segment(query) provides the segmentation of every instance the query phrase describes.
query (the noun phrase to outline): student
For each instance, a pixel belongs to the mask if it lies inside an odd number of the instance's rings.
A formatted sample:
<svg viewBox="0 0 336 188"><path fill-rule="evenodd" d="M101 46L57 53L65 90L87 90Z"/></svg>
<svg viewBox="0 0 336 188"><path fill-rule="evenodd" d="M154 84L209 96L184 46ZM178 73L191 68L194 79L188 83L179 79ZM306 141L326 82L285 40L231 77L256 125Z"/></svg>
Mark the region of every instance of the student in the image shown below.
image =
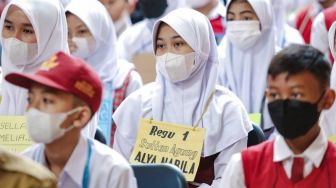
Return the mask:
<svg viewBox="0 0 336 188"><path fill-rule="evenodd" d="M62 52L59 52L43 63L39 70L34 74L16 73L11 73L4 78L12 84L28 89L29 93L27 110L25 114L27 121L28 132L34 142L39 144L34 145L26 150L23 154L49 168L58 178L58 187L79 187L90 188L103 187L120 187L127 188L136 187L133 172L127 162L117 153L106 146L81 134L81 130L98 110L102 96L102 84L97 74L86 64L81 59L70 56Z"/></svg>
<svg viewBox="0 0 336 188"><path fill-rule="evenodd" d="M325 132L328 137L336 135L336 128L335 124L336 120L336 103L334 103L331 108L322 112L320 120L320 124L322 128ZM336 56L336 50L335 46L336 42L336 22L334 22L330 28L328 34L330 52L335 59ZM333 65L331 74L330 87L335 90L336 90L336 67L334 66Z"/></svg>
<svg viewBox="0 0 336 188"><path fill-rule="evenodd" d="M288 24L286 22L286 18L285 20L286 14L286 2L283 0L271 0L271 2L273 10L273 20L276 32L276 44L281 48L287 47L289 45L294 43L297 44L303 44L304 42L302 37L298 30L292 27Z"/></svg>
<svg viewBox="0 0 336 188"><path fill-rule="evenodd" d="M3 12L1 18L0 23L2 54L1 58L3 75L4 76L11 72L16 71L27 73L32 73L36 71L40 65L42 61L48 58L58 51L60 50L68 52L67 37L67 29L64 9L58 0L27 0L23 1L19 0L13 0L8 3ZM27 94L26 91L10 84L3 80L1 92L2 99L0 107L0 115L23 115L25 110Z"/></svg>
<svg viewBox="0 0 336 188"><path fill-rule="evenodd" d="M247 149L238 154L233 155L223 176L222 181L222 187L235 188L242 188L246 187L251 188L277 187L281 188L286 187L319 187L324 188L336 186L336 146L329 142L323 131L321 131L318 121L321 111L330 108L334 101L335 97L335 92L329 88L330 66L324 55L313 47L302 45L292 45L278 53L272 60L271 64L268 70L268 83L266 94L269 102L268 107L271 116L276 128L280 134L275 139Z"/></svg>
<svg viewBox="0 0 336 188"><path fill-rule="evenodd" d="M0 147L0 157L1 161L0 166L1 187L12 188L30 188L34 187L45 188L56 188L57 183L56 178L52 173L43 167L36 163L29 160L24 157L14 153L8 151Z"/></svg>
<svg viewBox="0 0 336 188"><path fill-rule="evenodd" d="M84 59L98 74L103 82L104 94L103 101L99 113L98 124L100 124L108 118L110 119L109 126L111 126L112 124L111 120L112 114L128 95L142 86L142 81L140 76L134 69L133 64L117 58L116 36L113 24L108 12L100 2L96 0L87 0L84 5L83 2L79 0L74 0L66 7L66 11L69 34L69 43L71 54ZM107 136L108 142L112 147L115 125L113 125L111 133L105 132L107 134L112 134ZM109 109L109 113L105 111ZM104 114L105 119L102 119Z"/></svg>
<svg viewBox="0 0 336 188"><path fill-rule="evenodd" d="M325 54L325 56L329 58L330 62L332 63L334 62L333 57L329 49L328 36L328 32L330 28L334 21L336 21L336 6L332 6L332 7L326 9L319 13L314 20L312 25L311 38L311 45L316 48L318 49Z"/></svg>
<svg viewBox="0 0 336 188"><path fill-rule="evenodd" d="M124 32L118 39L118 51L119 57L128 61L132 61L133 56L138 54L147 53L152 53L152 43L151 32L155 21L172 11L185 5L185 0L139 0L138 2L144 15L145 19L133 25Z"/></svg>
<svg viewBox="0 0 336 188"><path fill-rule="evenodd" d="M117 37L118 37L128 28L132 25L130 17L130 11L135 8L135 1L129 0L100 0L108 11L113 21L114 26L115 26Z"/></svg>
<svg viewBox="0 0 336 188"><path fill-rule="evenodd" d="M191 9L181 8L170 13L155 23L153 33L153 47L156 58L156 80L133 93L125 100L117 110L113 117L117 127L114 145L114 149L121 153L125 158L129 159L134 146L139 129L139 123L142 118L152 118L152 120L181 124L191 127L201 120L199 126L205 129L205 139L202 151L200 166L206 167L198 171L196 177L191 187L199 186L205 187L218 185L228 159L234 153L238 152L247 146L247 134L252 128L245 109L237 97L227 89L216 84L218 64L216 42L210 23L207 17L200 13Z"/></svg>
<svg viewBox="0 0 336 188"><path fill-rule="evenodd" d="M219 84L227 87L235 93L240 99L249 113L256 113L260 112L266 84L265 78L267 74L267 69L270 61L276 50L275 37L272 21L271 7L268 0L233 0L228 2L227 7L227 26L226 35L219 46L220 63L219 70Z"/></svg>
<svg viewBox="0 0 336 188"><path fill-rule="evenodd" d="M224 36L225 32L225 22L226 10L224 5L222 1L220 0L187 0L186 3L192 8L202 13L208 17L212 26L216 39L218 45Z"/></svg>
<svg viewBox="0 0 336 188"><path fill-rule="evenodd" d="M310 44L311 34L311 32L313 21L318 14L325 9L326 9L334 5L335 1L336 0L314 0L313 2L309 4L298 12L294 20L294 25L296 29L300 32L306 44Z"/></svg>

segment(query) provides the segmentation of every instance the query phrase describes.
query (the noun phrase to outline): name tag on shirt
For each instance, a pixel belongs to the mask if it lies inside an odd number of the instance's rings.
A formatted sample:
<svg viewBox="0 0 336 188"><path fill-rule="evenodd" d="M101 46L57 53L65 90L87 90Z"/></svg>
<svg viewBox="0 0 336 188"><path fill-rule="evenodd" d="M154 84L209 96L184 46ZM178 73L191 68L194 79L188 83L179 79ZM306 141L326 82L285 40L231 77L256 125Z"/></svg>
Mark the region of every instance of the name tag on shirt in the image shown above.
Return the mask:
<svg viewBox="0 0 336 188"><path fill-rule="evenodd" d="M187 181L194 181L200 161L201 153L205 136L205 128L198 128L165 122L156 121L148 119L141 119L138 133L136 143L130 158L131 164L145 163L150 164L165 163L169 163L174 165L181 169L186 178Z"/></svg>

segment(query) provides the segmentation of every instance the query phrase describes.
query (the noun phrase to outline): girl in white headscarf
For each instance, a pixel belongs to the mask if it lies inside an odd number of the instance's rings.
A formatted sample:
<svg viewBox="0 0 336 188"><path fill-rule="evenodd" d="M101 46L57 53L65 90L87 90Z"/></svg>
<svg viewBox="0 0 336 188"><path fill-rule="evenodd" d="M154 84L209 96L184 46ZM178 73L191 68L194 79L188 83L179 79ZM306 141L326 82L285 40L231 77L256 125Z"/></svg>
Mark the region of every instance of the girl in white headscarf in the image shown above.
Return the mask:
<svg viewBox="0 0 336 188"><path fill-rule="evenodd" d="M320 124L322 128L325 132L327 136L335 136L336 134L336 128L335 124L336 120L336 103L334 103L332 107L330 109L323 111L322 112L320 119ZM329 45L331 53L334 59L336 59L336 50L335 46L336 42L336 22L334 22L329 30L328 35ZM331 88L336 91L336 67L334 62L334 67L333 65L331 75L330 82L330 88Z"/></svg>
<svg viewBox="0 0 336 188"><path fill-rule="evenodd" d="M139 127L140 118L151 118L154 120L187 125L190 126L195 125L198 119L201 118L199 126L205 129L205 139L202 151L200 166L207 160L206 168L199 168L194 184L201 187L216 186L230 156L235 153L246 147L247 141L247 134L252 129L246 112L243 106L237 97L227 89L216 84L218 60L216 42L210 23L207 17L198 12L191 9L182 8L172 12L155 23L153 33L154 49L157 59L156 70L157 76L155 82L149 84L132 94L123 102L114 115L113 118L117 126L114 149L121 153L125 158L129 159L135 143ZM163 29L173 30L176 34L169 36L163 34ZM203 116L201 115L209 101L209 105Z"/></svg>
<svg viewBox="0 0 336 188"><path fill-rule="evenodd" d="M119 36L118 41L118 49L119 57L127 60L132 61L133 56L137 54L146 53L152 53L152 43L151 32L155 21L161 17L178 8L185 6L185 0L137 0L141 2L142 8L145 15L145 19L133 25L127 29ZM157 4L157 8L152 6ZM163 13L160 14L160 8ZM166 7L164 6L166 2Z"/></svg>
<svg viewBox="0 0 336 188"><path fill-rule="evenodd" d="M140 76L134 69L133 64L122 60L118 60L116 44L116 35L112 20L104 6L97 0L73 0L66 8L66 12L69 30L69 38L70 50L73 55L84 59L98 74L103 82L105 95L99 112L100 114L111 119L112 113L128 95L142 86L142 81ZM110 134L107 133L108 144L110 142ZM109 114L105 116L106 112L101 110L109 110ZM104 120L99 119L100 123Z"/></svg>
<svg viewBox="0 0 336 188"><path fill-rule="evenodd" d="M272 10L269 1L265 0L233 0L228 2L227 7L227 28L226 35L221 43L219 47L220 64L219 73L219 83L233 91L242 101L249 113L256 113L260 112L266 84L267 69L276 49L275 38L272 22ZM239 17L231 8L238 7L239 5L238 12L246 12ZM242 7L249 7L251 8L242 9Z"/></svg>
<svg viewBox="0 0 336 188"><path fill-rule="evenodd" d="M271 0L271 2L274 14L273 18L274 24L276 31L276 44L281 48L283 48L291 44L295 43L300 44L304 44L304 41L301 35L298 30L292 27L286 23L286 4L285 0Z"/></svg>
<svg viewBox="0 0 336 188"><path fill-rule="evenodd" d="M49 58L58 51L68 52L67 37L67 30L65 14L62 6L58 0L24 0L12 0L5 8L3 11L0 22L1 33L2 55L1 59L3 75L4 76L11 72L22 72L31 73L35 72L43 61ZM23 115L27 104L27 91L12 85L4 80L2 84L1 94L2 98L0 108L0 115ZM22 40L19 35L14 35L20 32L24 35L28 33L37 38L36 40L28 43ZM24 16L19 17L15 16L13 18L13 13L17 13L25 15L28 18L27 23L23 24L21 22Z"/></svg>

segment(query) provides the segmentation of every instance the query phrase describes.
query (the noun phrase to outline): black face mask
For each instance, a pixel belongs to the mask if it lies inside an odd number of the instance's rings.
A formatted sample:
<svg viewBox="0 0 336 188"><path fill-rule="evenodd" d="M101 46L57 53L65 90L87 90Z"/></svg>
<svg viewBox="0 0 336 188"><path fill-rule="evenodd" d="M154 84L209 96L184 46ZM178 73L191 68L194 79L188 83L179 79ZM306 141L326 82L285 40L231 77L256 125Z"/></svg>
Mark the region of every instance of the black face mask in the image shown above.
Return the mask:
<svg viewBox="0 0 336 188"><path fill-rule="evenodd" d="M157 18L161 16L164 12L168 6L167 1L168 0L141 0L139 1L141 9L144 15L144 17L149 18Z"/></svg>
<svg viewBox="0 0 336 188"><path fill-rule="evenodd" d="M268 107L271 118L277 130L284 138L289 139L293 139L306 134L317 122L321 113L318 110L318 104L324 95L324 92L318 101L314 104L297 100L292 100L288 99L284 100L278 100L268 103Z"/></svg>

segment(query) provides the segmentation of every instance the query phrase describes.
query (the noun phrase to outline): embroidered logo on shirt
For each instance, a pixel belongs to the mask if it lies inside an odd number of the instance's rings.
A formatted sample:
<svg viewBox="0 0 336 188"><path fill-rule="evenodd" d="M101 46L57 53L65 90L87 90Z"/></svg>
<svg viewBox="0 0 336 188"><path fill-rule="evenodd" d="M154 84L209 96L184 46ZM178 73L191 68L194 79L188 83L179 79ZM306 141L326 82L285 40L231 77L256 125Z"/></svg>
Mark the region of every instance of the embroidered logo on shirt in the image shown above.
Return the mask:
<svg viewBox="0 0 336 188"><path fill-rule="evenodd" d="M82 92L91 98L94 96L95 92L92 85L89 83L85 81L76 81L76 82L74 86L76 88L80 91Z"/></svg>
<svg viewBox="0 0 336 188"><path fill-rule="evenodd" d="M57 65L58 67L57 56L54 56L52 57L48 60L43 63L40 68L42 70L49 71L51 69L55 68Z"/></svg>

